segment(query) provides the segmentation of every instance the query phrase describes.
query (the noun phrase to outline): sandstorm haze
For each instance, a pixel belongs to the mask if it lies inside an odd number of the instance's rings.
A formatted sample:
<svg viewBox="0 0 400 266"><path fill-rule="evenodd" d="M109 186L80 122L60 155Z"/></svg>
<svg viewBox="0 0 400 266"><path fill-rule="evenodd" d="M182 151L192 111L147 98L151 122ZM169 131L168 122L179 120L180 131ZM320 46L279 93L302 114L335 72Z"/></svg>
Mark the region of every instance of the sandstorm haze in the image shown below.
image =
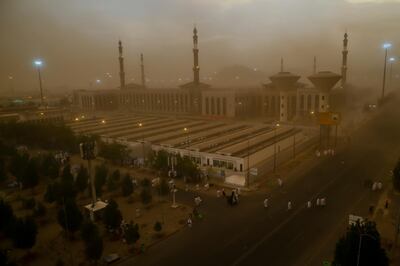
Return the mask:
<svg viewBox="0 0 400 266"><path fill-rule="evenodd" d="M384 52L381 46L383 42L389 41L394 45L389 54L395 56L400 55L400 36L398 32L400 20L400 1L370 0L181 0L106 1L102 0L70 1L52 0L0 0L0 32L2 36L0 46L0 91L9 90L9 76L13 76L15 90L31 90L37 87L37 77L32 62L36 57L44 60L43 74L46 89L66 88L71 89L86 88L97 79L102 80L101 88L118 86L118 59L117 42L119 38L123 41L127 82L140 82L139 53L144 52L146 73L150 87L173 87L192 77L192 28L195 23L199 31L199 40L201 77L212 77L205 82L218 86L239 84L255 86L266 80L269 75L279 71L280 57L284 58L285 70L306 76L312 72L313 57L317 56L318 70L329 70L340 73L342 41L345 30L349 32L349 82L355 85L373 87L380 86ZM215 75L225 68L240 70L243 66L258 73L253 78L243 81L215 80ZM395 66L394 75L399 73L400 67ZM112 78L106 78L104 73L110 73Z"/></svg>

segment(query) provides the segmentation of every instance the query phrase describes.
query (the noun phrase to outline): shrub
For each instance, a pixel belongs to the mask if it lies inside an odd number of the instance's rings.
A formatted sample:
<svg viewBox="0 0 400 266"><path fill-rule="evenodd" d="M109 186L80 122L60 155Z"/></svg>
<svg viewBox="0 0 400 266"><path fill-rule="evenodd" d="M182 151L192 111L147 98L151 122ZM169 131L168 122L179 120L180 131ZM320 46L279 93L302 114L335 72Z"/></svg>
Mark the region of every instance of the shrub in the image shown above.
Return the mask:
<svg viewBox="0 0 400 266"><path fill-rule="evenodd" d="M140 195L142 203L144 204L148 204L152 201L152 197L151 190L148 188L143 188Z"/></svg>
<svg viewBox="0 0 400 266"><path fill-rule="evenodd" d="M153 229L157 232L160 232L162 229L162 225L158 220L154 225Z"/></svg>
<svg viewBox="0 0 400 266"><path fill-rule="evenodd" d="M23 199L22 201L22 205L24 209L32 209L36 206L36 202L34 198L29 198L27 199Z"/></svg>

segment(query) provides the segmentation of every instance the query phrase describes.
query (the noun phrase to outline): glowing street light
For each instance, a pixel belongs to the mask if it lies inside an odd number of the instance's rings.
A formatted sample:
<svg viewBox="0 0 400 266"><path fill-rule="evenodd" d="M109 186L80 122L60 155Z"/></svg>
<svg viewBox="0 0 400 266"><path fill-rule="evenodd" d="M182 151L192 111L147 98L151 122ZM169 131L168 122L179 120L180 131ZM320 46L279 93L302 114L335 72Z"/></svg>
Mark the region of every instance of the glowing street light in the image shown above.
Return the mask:
<svg viewBox="0 0 400 266"><path fill-rule="evenodd" d="M384 43L383 46L384 49L387 49L391 47L392 45L389 43Z"/></svg>
<svg viewBox="0 0 400 266"><path fill-rule="evenodd" d="M188 150L188 154L190 160L190 156L189 143L189 129L186 127L183 129L186 135L186 147Z"/></svg>
<svg viewBox="0 0 400 266"><path fill-rule="evenodd" d="M382 91L381 101L382 100L383 100L385 92L386 75L387 59L388 50L392 45L390 43L386 43L382 45L385 50L384 67L383 74Z"/></svg>
<svg viewBox="0 0 400 266"><path fill-rule="evenodd" d="M138 126L141 130L142 144L142 150L143 162L143 166L145 163L145 154L144 139L144 133L142 129L143 125L144 124L140 122L139 121Z"/></svg>
<svg viewBox="0 0 400 266"><path fill-rule="evenodd" d="M42 86L41 71L41 66L43 65L43 61L38 59L36 60L34 60L34 65L36 66L38 73L39 82L40 90L41 102L41 106L44 106L43 90Z"/></svg>

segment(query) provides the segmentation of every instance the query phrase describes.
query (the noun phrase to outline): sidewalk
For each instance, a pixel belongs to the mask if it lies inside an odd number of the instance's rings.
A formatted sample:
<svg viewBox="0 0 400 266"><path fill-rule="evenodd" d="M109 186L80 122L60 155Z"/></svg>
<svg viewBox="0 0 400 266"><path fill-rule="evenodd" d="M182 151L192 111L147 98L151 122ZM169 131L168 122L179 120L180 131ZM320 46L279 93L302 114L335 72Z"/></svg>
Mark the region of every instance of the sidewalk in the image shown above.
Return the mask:
<svg viewBox="0 0 400 266"><path fill-rule="evenodd" d="M381 236L382 245L387 251L387 253L391 261L391 265L399 265L400 261L400 250L398 242L396 250L394 246L396 231L396 226L398 222L398 217L400 209L400 193L396 192L391 188L387 188L381 195L376 207L373 215L372 220L376 222L378 230ZM385 207L386 201L388 201L388 208Z"/></svg>

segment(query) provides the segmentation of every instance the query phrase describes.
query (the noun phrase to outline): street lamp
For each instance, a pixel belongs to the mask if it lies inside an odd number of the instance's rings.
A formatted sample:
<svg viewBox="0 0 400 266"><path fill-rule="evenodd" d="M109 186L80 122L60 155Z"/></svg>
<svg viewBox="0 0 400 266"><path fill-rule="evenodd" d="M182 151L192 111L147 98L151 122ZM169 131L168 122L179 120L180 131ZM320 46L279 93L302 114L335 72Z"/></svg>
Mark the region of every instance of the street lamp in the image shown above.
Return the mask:
<svg viewBox="0 0 400 266"><path fill-rule="evenodd" d="M383 100L385 92L386 75L387 59L388 49L392 46L390 43L386 43L382 45L385 50L384 67L383 74L382 89L382 93L381 100Z"/></svg>
<svg viewBox="0 0 400 266"><path fill-rule="evenodd" d="M34 61L34 65L36 66L38 73L39 82L40 90L41 104L42 108L44 106L43 95L42 83L41 74L41 66L43 65L43 61L38 59Z"/></svg>
<svg viewBox="0 0 400 266"><path fill-rule="evenodd" d="M186 135L186 145L187 143L186 147L188 151L188 156L190 160L190 156L189 141L189 129L185 127L184 129L183 129Z"/></svg>
<svg viewBox="0 0 400 266"><path fill-rule="evenodd" d="M392 82L392 73L393 63L396 59L394 57L390 57L389 60L390 64L389 77L389 84L391 88Z"/></svg>
<svg viewBox="0 0 400 266"><path fill-rule="evenodd" d="M143 166L145 162L145 154L144 139L144 135L142 130L143 124L140 122L138 125L141 131L142 141L142 150L143 162Z"/></svg>
<svg viewBox="0 0 400 266"><path fill-rule="evenodd" d="M13 95L14 94L13 81L13 76L10 75L8 78L9 79L10 91Z"/></svg>
<svg viewBox="0 0 400 266"><path fill-rule="evenodd" d="M276 170L277 157L276 144L277 144L276 137L276 132L277 128L281 125L278 123L274 126L274 164L273 171L275 174Z"/></svg>

